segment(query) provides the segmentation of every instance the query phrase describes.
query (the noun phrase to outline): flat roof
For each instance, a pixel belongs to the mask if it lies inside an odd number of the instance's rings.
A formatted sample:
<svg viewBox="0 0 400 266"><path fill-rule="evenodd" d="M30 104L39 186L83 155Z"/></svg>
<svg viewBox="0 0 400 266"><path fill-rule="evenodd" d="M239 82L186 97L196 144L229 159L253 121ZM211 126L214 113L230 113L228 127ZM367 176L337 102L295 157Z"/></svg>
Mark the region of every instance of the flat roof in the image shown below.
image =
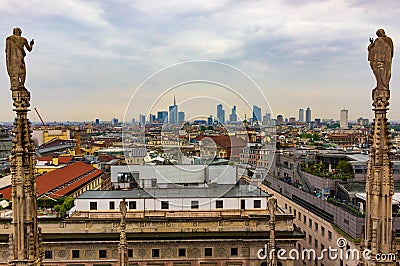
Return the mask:
<svg viewBox="0 0 400 266"><path fill-rule="evenodd" d="M94 190L86 191L77 198L79 199L120 199L124 197L127 199L152 198L222 198L255 197L266 197L269 195L254 185L242 185L237 183L234 185L221 185L209 187L203 187L167 188L138 189L124 190L110 190L106 191L98 190Z"/></svg>

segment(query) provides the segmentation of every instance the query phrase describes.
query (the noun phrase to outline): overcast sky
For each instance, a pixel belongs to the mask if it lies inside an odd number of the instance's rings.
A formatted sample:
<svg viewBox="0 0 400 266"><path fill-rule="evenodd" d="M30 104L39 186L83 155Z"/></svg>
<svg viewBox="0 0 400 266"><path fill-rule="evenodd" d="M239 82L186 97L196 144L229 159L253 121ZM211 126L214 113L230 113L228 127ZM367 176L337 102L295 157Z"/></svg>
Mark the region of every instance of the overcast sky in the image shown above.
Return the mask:
<svg viewBox="0 0 400 266"><path fill-rule="evenodd" d="M206 0L197 1L177 0L109 1L48 0L12 1L0 0L0 36L3 40L12 33L13 27L21 27L24 37L35 40L34 50L26 56L27 72L26 86L32 93L31 105L39 110L43 118L48 121L91 121L95 119L110 120L114 117L123 120L127 106L135 106L135 110L128 111L127 120L144 113L167 109L172 102L174 92L188 119L216 113L215 105L219 102L224 103L227 116L232 106L237 104L239 115L251 115L243 103L261 105L263 115L268 109L268 102L274 116L281 114L285 117L297 117L299 108L312 108L312 118L330 118L339 119L340 109L349 109L349 118L353 120L362 117L372 118L371 91L376 83L367 59L368 38L374 37L377 28L384 28L388 36L393 38L395 49L391 85L390 120L400 120L400 78L399 57L396 50L400 37L400 0L375 1L361 0L344 1L338 0L325 1L303 0L264 1ZM5 64L5 55L2 51L0 58L3 62L0 73L0 121L11 121L14 117ZM183 68L181 62L194 60L212 60L220 63ZM174 85L194 79L211 81L207 85L187 84L171 90ZM38 122L38 117L32 111L30 119ZM164 76L155 73L165 68ZM223 91L238 92L231 95ZM139 88L151 75L152 77Z"/></svg>

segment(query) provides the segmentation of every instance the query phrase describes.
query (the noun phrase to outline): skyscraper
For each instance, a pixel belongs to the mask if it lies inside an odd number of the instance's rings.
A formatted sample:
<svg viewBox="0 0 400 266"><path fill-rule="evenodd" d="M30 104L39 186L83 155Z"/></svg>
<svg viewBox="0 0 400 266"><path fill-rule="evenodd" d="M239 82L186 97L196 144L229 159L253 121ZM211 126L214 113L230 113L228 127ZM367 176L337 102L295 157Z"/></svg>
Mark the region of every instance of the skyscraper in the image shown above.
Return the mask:
<svg viewBox="0 0 400 266"><path fill-rule="evenodd" d="M278 125L284 124L283 123L284 119L283 121L283 116L281 115L277 115L277 121Z"/></svg>
<svg viewBox="0 0 400 266"><path fill-rule="evenodd" d="M207 125L210 126L213 124L213 118L211 114L207 119Z"/></svg>
<svg viewBox="0 0 400 266"><path fill-rule="evenodd" d="M159 123L167 123L168 121L168 111L158 111L157 114L157 119Z"/></svg>
<svg viewBox="0 0 400 266"><path fill-rule="evenodd" d="M223 110L223 106L224 105L221 104L217 105L217 119L219 123L224 124L225 122L225 110Z"/></svg>
<svg viewBox="0 0 400 266"><path fill-rule="evenodd" d="M299 111L299 117L298 121L300 122L304 122L304 109L300 108Z"/></svg>
<svg viewBox="0 0 400 266"><path fill-rule="evenodd" d="M174 104L171 106L169 106L169 123L173 124L177 124L178 122L178 106L176 104L176 99L174 94Z"/></svg>
<svg viewBox="0 0 400 266"><path fill-rule="evenodd" d="M262 120L261 112L261 108L255 105L253 105L253 114L252 121L253 123L257 123Z"/></svg>
<svg viewBox="0 0 400 266"><path fill-rule="evenodd" d="M311 122L311 109L308 107L307 106L306 113L306 122L309 123Z"/></svg>
<svg viewBox="0 0 400 266"><path fill-rule="evenodd" d="M152 114L149 114L149 121L150 123L154 123L155 119L156 121L156 116Z"/></svg>
<svg viewBox="0 0 400 266"><path fill-rule="evenodd" d="M266 125L270 125L271 123L271 114L267 112L263 118L263 124Z"/></svg>
<svg viewBox="0 0 400 266"><path fill-rule="evenodd" d="M348 110L344 109L340 111L340 128L344 129L348 129Z"/></svg>
<svg viewBox="0 0 400 266"><path fill-rule="evenodd" d="M178 112L178 123L184 122L185 120L185 113L183 111L179 111L181 112Z"/></svg>
<svg viewBox="0 0 400 266"><path fill-rule="evenodd" d="M139 123L143 125L146 123L146 119L145 115L141 114L139 116Z"/></svg>
<svg viewBox="0 0 400 266"><path fill-rule="evenodd" d="M236 123L237 121L237 113L236 106L233 106L232 111L229 117L229 122L232 123Z"/></svg>

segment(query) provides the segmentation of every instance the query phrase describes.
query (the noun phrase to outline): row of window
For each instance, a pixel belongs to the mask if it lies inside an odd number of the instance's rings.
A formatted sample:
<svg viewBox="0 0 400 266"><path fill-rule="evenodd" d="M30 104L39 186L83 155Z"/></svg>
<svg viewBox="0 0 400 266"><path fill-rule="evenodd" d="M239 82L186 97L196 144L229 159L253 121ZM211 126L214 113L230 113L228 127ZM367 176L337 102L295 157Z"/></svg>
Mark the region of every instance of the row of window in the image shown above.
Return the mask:
<svg viewBox="0 0 400 266"><path fill-rule="evenodd" d="M224 204L223 200L216 200L215 203L215 207L216 209L220 209L224 208ZM137 209L137 205L136 201L128 201L128 208L132 210L133 210ZM167 201L161 201L161 209L166 210L170 209L169 208L169 202ZM98 208L98 202L90 202L89 205L89 209L92 210L97 210ZM253 208L261 208L261 200L253 200ZM191 209L199 209L199 201L191 201ZM116 206L114 201L110 201L109 204L109 210L115 210ZM241 200L241 209L245 209L245 200Z"/></svg>
<svg viewBox="0 0 400 266"><path fill-rule="evenodd" d="M213 255L213 248L209 247L208 248L204 248L203 253L205 257L212 257ZM154 258L160 258L160 249L154 248L152 249L151 250L151 257ZM71 250L71 255L73 259L77 259L81 258L81 254L80 250ZM107 250L98 250L98 258L102 259L106 259L107 257ZM178 251L178 257L186 257L187 255L187 249L185 248L179 248ZM51 250L45 250L44 255L45 255L45 259L53 259L53 251ZM238 248L236 247L232 247L230 251L230 255L233 256L238 256ZM128 249L128 257L133 258L134 254L134 253L133 249Z"/></svg>
<svg viewBox="0 0 400 266"><path fill-rule="evenodd" d="M306 226L307 224L307 219L306 215L302 215L301 212L297 212L296 209L293 208L293 213L295 218L297 215L297 219L300 221L301 221L303 217L303 222ZM326 233L325 227L323 226L320 227L318 223L315 220L314 222L314 230L317 232L321 231L320 232L323 237L325 237ZM308 226L309 228L313 228L313 222L311 218L308 218ZM332 233L329 229L328 232L328 240L332 240ZM289 206L289 210L292 214L292 208L293 207ZM286 202L285 205L285 209L288 209L288 206Z"/></svg>

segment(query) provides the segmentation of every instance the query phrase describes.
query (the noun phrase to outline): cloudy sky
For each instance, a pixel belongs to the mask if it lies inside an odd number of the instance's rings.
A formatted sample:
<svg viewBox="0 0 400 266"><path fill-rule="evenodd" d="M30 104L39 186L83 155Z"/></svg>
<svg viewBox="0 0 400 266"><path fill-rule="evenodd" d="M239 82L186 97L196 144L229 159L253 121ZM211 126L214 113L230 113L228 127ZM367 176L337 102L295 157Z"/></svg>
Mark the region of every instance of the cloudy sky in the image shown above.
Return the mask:
<svg viewBox="0 0 400 266"><path fill-rule="evenodd" d="M25 38L35 40L34 50L26 56L27 72L26 86L32 93L32 107L36 107L46 121L91 121L95 119L111 120L114 116L122 120L128 109L126 121L140 114L166 109L175 94L188 118L217 113L215 106L218 102L224 103L228 115L232 106L237 104L239 115L250 114L246 106L260 105L264 114L268 107L268 102L274 116L281 114L285 117L297 117L298 109L310 106L313 118L339 118L340 109L348 108L350 120L362 117L372 118L371 91L376 83L367 60L368 39L374 36L377 29L382 27L393 40L396 50L400 37L400 0L355 0L351 1L337 0L268 0L262 1L212 0L190 1L177 0L109 1L48 0L12 1L0 0L0 32L3 43L14 27L21 27ZM3 62L0 73L0 121L10 121L14 118L4 53L0 53L0 58ZM393 120L400 120L400 78L399 56L395 50L391 84L392 95L389 116ZM194 60L208 60L220 63L179 64ZM207 80L206 84L187 82L193 80ZM30 119L38 122L38 117L32 111Z"/></svg>

